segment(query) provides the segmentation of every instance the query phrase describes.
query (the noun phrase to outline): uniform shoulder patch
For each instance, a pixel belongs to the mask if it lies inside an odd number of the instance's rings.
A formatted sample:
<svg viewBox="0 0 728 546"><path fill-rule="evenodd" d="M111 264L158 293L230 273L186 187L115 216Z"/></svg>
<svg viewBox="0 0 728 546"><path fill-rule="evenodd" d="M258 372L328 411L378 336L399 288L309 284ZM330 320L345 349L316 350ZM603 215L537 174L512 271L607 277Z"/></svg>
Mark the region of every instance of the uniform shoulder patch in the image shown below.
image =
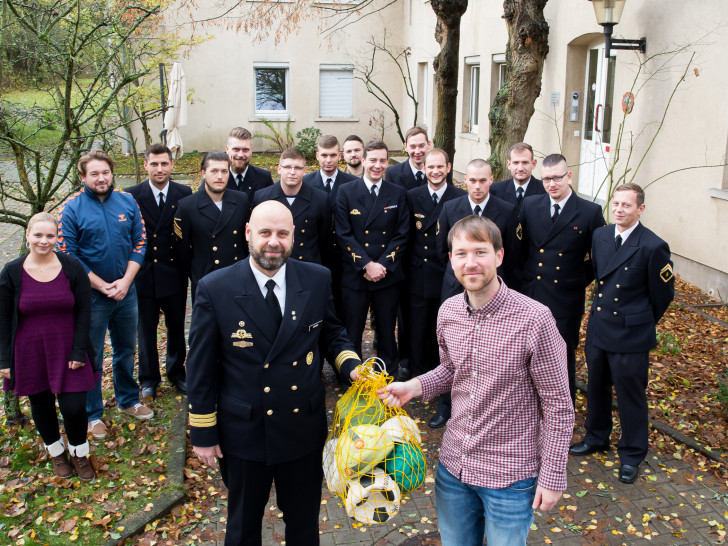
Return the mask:
<svg viewBox="0 0 728 546"><path fill-rule="evenodd" d="M660 278L666 283L670 281L674 276L672 265L668 263L661 269L660 274Z"/></svg>
<svg viewBox="0 0 728 546"><path fill-rule="evenodd" d="M516 235L518 239L518 240L522 240L522 225L523 224L519 223L516 229Z"/></svg>

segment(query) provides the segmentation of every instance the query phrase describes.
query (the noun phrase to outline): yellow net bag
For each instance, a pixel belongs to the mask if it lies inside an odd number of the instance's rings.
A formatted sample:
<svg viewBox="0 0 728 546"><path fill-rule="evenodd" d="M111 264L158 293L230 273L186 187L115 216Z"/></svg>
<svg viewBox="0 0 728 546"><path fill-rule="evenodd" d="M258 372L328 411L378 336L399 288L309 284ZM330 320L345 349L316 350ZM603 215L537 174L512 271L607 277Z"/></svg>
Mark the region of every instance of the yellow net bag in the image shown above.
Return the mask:
<svg viewBox="0 0 728 546"><path fill-rule="evenodd" d="M323 459L324 473L329 490L341 498L349 516L360 522L369 524L382 523L398 514L401 496L421 485L425 477L426 463L421 446L421 436L416 424L402 408L386 406L378 397L377 393L394 379L386 373L383 363L378 359L369 359L357 368L359 378L337 402L332 425L324 450Z"/></svg>

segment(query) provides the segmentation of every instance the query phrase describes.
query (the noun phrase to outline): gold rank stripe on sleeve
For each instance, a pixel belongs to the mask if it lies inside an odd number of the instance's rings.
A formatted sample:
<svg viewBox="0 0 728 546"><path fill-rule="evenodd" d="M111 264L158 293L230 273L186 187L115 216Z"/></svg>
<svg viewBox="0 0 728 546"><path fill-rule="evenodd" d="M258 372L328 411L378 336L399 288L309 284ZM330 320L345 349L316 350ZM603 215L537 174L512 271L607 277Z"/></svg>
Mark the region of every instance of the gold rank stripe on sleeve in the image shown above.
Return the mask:
<svg viewBox="0 0 728 546"><path fill-rule="evenodd" d="M343 362L349 359L354 359L359 360L359 356L353 351L349 350L345 350L338 354L335 360L335 366L338 372L339 371Z"/></svg>
<svg viewBox="0 0 728 546"><path fill-rule="evenodd" d="M217 424L216 412L208 414L189 414L189 422L190 426L202 428L211 427Z"/></svg>
<svg viewBox="0 0 728 546"><path fill-rule="evenodd" d="M670 281L673 277L674 275L673 270L671 264L670 265L669 263L664 266L660 272L660 278L666 283Z"/></svg>
<svg viewBox="0 0 728 546"><path fill-rule="evenodd" d="M176 236L180 239L182 238L182 232L180 224L181 220L178 218L174 218L173 223L174 232Z"/></svg>

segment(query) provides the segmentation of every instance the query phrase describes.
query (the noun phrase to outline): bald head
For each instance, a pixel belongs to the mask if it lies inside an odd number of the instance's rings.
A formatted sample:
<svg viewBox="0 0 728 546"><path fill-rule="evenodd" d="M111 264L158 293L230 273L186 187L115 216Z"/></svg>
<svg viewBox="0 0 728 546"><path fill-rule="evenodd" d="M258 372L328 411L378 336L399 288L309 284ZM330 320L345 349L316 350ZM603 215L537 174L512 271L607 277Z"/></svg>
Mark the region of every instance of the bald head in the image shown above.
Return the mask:
<svg viewBox="0 0 728 546"><path fill-rule="evenodd" d="M286 206L277 201L266 201L255 207L251 215L250 220L246 227L246 236L253 265L266 275L272 277L285 263L291 253L294 235L294 228L292 214Z"/></svg>

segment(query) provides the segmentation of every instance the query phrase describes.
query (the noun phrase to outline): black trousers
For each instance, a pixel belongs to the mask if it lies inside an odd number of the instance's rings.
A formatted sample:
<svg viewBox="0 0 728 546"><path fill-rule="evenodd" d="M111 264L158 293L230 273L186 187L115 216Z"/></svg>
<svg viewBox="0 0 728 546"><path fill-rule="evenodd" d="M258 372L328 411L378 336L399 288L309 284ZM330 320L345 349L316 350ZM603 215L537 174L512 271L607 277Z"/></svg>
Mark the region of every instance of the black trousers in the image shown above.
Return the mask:
<svg viewBox="0 0 728 546"><path fill-rule="evenodd" d="M588 370L586 433L585 440L588 445L603 445L608 443L612 429L612 385L616 392L622 433L618 446L618 452L621 463L636 466L644 460L648 447L648 409L646 397L646 390L648 381L649 353L620 353L608 352L598 348L587 340L586 347L586 355Z"/></svg>
<svg viewBox="0 0 728 546"><path fill-rule="evenodd" d="M142 387L157 387L161 380L157 342L157 331L159 323L160 310L164 313L164 317L167 333L166 375L170 382L174 383L186 379L186 373L184 365L186 356L186 346L184 332L186 304L186 292L161 298L138 297L139 382Z"/></svg>
<svg viewBox="0 0 728 546"><path fill-rule="evenodd" d="M65 431L70 445L76 446L84 444L87 440L87 431L86 392L71 392L54 394L49 390L29 396L32 417L41 437L46 445L52 444L60 439L59 424L56 411L56 396L63 419Z"/></svg>
<svg viewBox="0 0 728 546"><path fill-rule="evenodd" d="M289 462L272 465L263 462L244 460L227 453L220 459L221 475L228 490L228 510L225 546L262 546L262 519L270 495L271 485L275 483L278 506L283 513L286 544L294 546L315 546L319 544L319 517L323 476L322 459L322 450L318 450Z"/></svg>
<svg viewBox="0 0 728 546"><path fill-rule="evenodd" d="M411 321L409 301L411 294L409 293L407 281L400 284L399 293L399 307L397 317L398 360L401 361L406 359L411 361L412 357L412 339L418 340L418 337L411 337ZM412 368L412 363L410 362L409 367Z"/></svg>
<svg viewBox="0 0 728 546"><path fill-rule="evenodd" d="M376 320L377 356L383 360L389 374L395 377L398 370L398 355L395 331L399 301L399 286L395 285L383 289L372 291L358 291L342 286L344 321L348 336L360 358L362 354L362 337L366 323L367 312L371 303L374 320Z"/></svg>
<svg viewBox="0 0 728 546"><path fill-rule="evenodd" d="M411 346L410 368L414 376L420 375L435 368L439 363L439 349L436 336L436 330L437 316L440 305L440 298L429 299L410 293L408 310L410 331L410 339L416 341Z"/></svg>
<svg viewBox="0 0 728 546"><path fill-rule="evenodd" d="M579 334L582 315L577 317L559 318L555 318L557 329L566 343L567 355L567 364L569 383L569 388L573 406L575 406L576 387L575 382L575 353L579 343Z"/></svg>

